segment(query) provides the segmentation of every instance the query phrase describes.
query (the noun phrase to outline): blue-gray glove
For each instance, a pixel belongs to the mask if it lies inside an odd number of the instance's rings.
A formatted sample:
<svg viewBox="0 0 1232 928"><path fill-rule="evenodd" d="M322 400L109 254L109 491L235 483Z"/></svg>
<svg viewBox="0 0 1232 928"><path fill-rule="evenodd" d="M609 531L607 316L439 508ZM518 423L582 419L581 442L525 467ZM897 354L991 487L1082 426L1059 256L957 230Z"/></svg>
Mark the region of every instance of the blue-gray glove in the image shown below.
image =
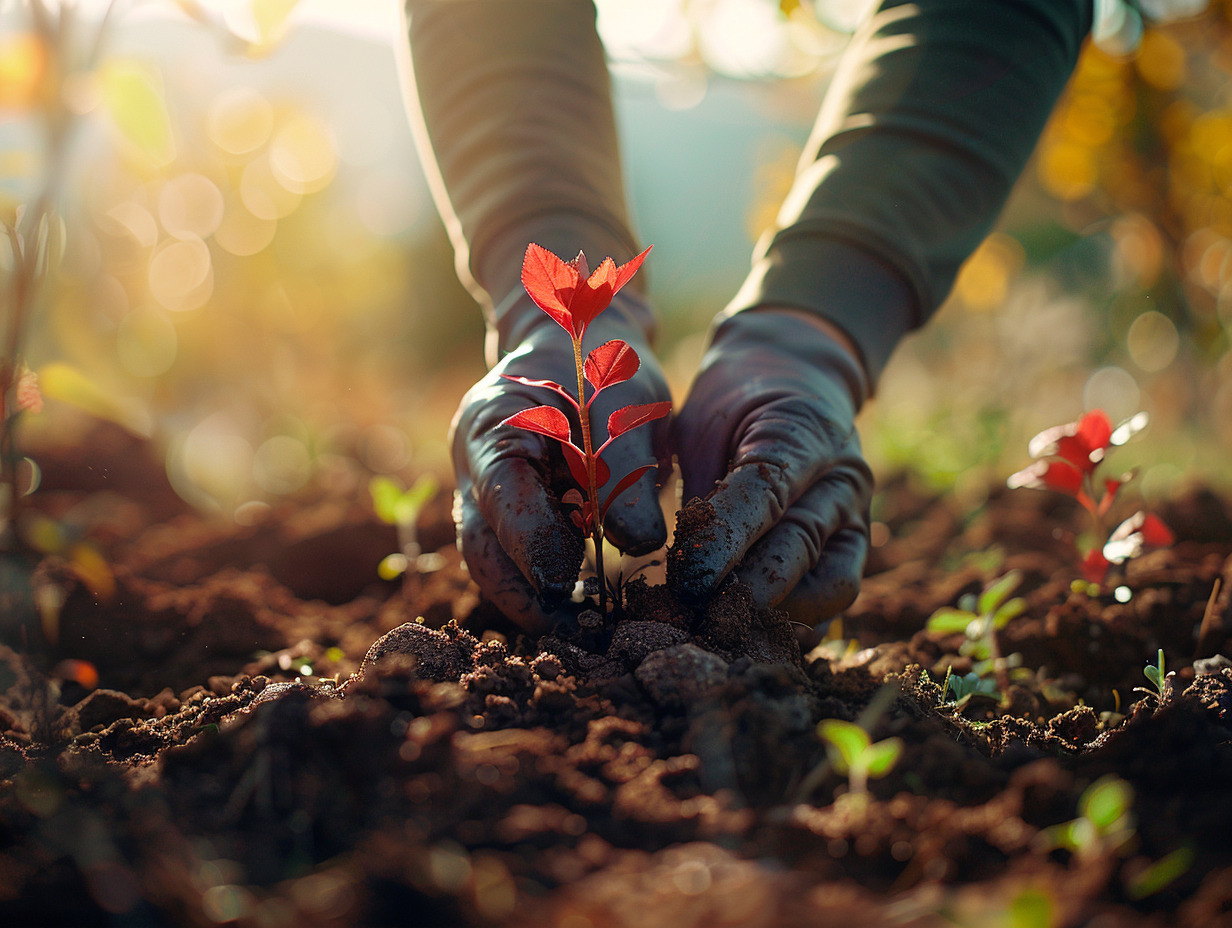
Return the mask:
<svg viewBox="0 0 1232 928"><path fill-rule="evenodd" d="M463 398L452 425L450 443L458 487L454 513L462 555L482 592L508 617L528 632L541 634L566 615L584 553L584 539L559 501L574 484L556 441L500 423L515 412L539 405L559 405L573 420L574 414L553 391L513 382L500 375L552 380L571 391L577 381L571 343L567 334L524 295L500 309L499 343L514 346ZM622 551L639 556L664 545L666 530L656 491L656 477L670 465L667 418L623 434L603 453L612 475L600 499L626 474L643 464L658 464L618 498L605 520L606 538ZM609 414L616 408L671 399L665 378L648 344L649 312L636 293L623 290L587 330L583 353L608 340L620 338L637 350L642 366L632 379L602 391L592 407L591 419L598 446L606 437L604 430Z"/></svg>
<svg viewBox="0 0 1232 928"><path fill-rule="evenodd" d="M713 508L714 521L696 519L697 510L682 512L668 560L668 583L686 600L700 600L712 593L729 573L749 585L758 605L784 607L795 620L816 626L828 621L856 598L868 547L869 505L873 487L871 472L863 459L853 421L866 393L866 377L857 359L814 322L793 311L758 309L731 314L719 323L674 428L673 443L682 473L684 502L702 497Z"/></svg>

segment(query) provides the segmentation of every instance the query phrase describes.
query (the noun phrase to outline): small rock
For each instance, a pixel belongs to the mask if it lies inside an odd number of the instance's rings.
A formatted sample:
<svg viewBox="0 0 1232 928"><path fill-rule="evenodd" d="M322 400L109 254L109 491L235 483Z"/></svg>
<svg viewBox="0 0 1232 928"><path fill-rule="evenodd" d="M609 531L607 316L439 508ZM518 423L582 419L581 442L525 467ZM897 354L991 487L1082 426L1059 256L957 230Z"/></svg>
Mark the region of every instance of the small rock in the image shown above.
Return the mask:
<svg viewBox="0 0 1232 928"><path fill-rule="evenodd" d="M1202 675L1215 674L1226 668L1232 667L1232 660L1221 654L1216 654L1208 658L1196 659L1193 663L1194 671L1196 675Z"/></svg>
<svg viewBox="0 0 1232 928"><path fill-rule="evenodd" d="M389 655L409 655L416 659L419 676L437 682L456 681L464 674L474 669L474 654L479 642L467 632L452 623L437 631L417 623L405 623L382 636L369 649L360 667L360 675L367 673L376 662Z"/></svg>
<svg viewBox="0 0 1232 928"><path fill-rule="evenodd" d="M684 643L655 651L646 657L635 670L635 677L655 702L664 705L689 705L711 698L726 683L729 665L722 658L691 643Z"/></svg>
<svg viewBox="0 0 1232 928"><path fill-rule="evenodd" d="M639 665L652 653L687 641L688 634L683 630L661 622L633 620L623 622L616 627L608 653L609 657L621 659L631 668Z"/></svg>

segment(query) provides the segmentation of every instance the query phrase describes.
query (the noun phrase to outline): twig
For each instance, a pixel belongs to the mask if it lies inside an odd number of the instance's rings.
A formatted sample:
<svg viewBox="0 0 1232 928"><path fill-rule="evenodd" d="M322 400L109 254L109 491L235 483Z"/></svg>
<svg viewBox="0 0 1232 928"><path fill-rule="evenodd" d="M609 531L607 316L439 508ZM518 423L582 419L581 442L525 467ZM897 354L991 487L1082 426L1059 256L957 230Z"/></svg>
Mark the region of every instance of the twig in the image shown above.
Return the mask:
<svg viewBox="0 0 1232 928"><path fill-rule="evenodd" d="M1199 630L1195 647L1195 658L1207 656L1205 652L1211 647L1212 643L1210 639L1218 632L1224 630L1224 623L1221 616L1216 620L1217 608L1217 603L1222 584L1222 576L1217 576L1214 581L1212 590L1207 603Z"/></svg>

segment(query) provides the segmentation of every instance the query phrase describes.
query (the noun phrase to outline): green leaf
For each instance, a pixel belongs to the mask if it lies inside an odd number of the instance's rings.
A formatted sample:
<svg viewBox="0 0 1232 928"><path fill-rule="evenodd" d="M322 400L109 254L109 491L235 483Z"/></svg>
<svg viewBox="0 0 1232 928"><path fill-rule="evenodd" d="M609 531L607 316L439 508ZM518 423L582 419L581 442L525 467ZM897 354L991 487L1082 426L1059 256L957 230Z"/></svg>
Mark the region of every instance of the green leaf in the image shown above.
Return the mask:
<svg viewBox="0 0 1232 928"><path fill-rule="evenodd" d="M950 607L944 607L932 613L927 623L927 630L941 634L964 633L971 622L979 619L974 613Z"/></svg>
<svg viewBox="0 0 1232 928"><path fill-rule="evenodd" d="M52 399L72 405L93 415L119 425L137 435L148 435L151 427L148 412L139 403L109 392L78 369L64 362L50 362L38 370L40 391L45 399Z"/></svg>
<svg viewBox="0 0 1232 928"><path fill-rule="evenodd" d="M882 777L889 773L898 761L903 749L903 743L901 739L894 737L872 744L864 751L863 756L869 776L876 778Z"/></svg>
<svg viewBox="0 0 1232 928"><path fill-rule="evenodd" d="M1167 679L1165 658L1163 649L1162 648L1157 651L1157 660L1155 665L1149 664L1144 668L1144 674L1161 693L1163 692L1166 679Z"/></svg>
<svg viewBox="0 0 1232 928"><path fill-rule="evenodd" d="M136 61L119 59L108 62L97 72L101 97L115 127L132 148L158 167L166 166L175 158L175 150L170 121L158 73L151 68Z"/></svg>
<svg viewBox="0 0 1232 928"><path fill-rule="evenodd" d="M372 477L369 483L369 492L372 498L374 511L378 518L385 522L392 524L397 524L397 514L398 504L405 490L404 485L397 479L382 475Z"/></svg>
<svg viewBox="0 0 1232 928"><path fill-rule="evenodd" d="M1019 596L1001 605L994 613L992 623L995 629L1002 629L1013 619L1022 614L1027 608L1027 601Z"/></svg>
<svg viewBox="0 0 1232 928"><path fill-rule="evenodd" d="M1105 833L1124 821L1129 812L1133 802L1133 790L1129 784L1115 775L1107 775L1092 783L1083 793L1079 800L1078 807L1079 814L1090 821L1101 833Z"/></svg>
<svg viewBox="0 0 1232 928"><path fill-rule="evenodd" d="M1127 887L1128 894L1132 899L1139 900L1160 892L1189 870L1193 863L1195 854L1190 846L1182 846L1152 864L1132 880Z"/></svg>
<svg viewBox="0 0 1232 928"><path fill-rule="evenodd" d="M406 556L400 553L387 555L378 565L377 574L382 580L391 581L406 573L409 565Z"/></svg>
<svg viewBox="0 0 1232 928"><path fill-rule="evenodd" d="M862 753L869 747L870 740L867 732L854 723L836 719L829 719L821 721L817 727L818 735L833 747L831 754L836 767L840 768L840 773L845 773L853 767Z"/></svg>
<svg viewBox="0 0 1232 928"><path fill-rule="evenodd" d="M982 615L987 615L996 611L1022 579L1022 571L1012 570L986 589L979 597L976 611Z"/></svg>
<svg viewBox="0 0 1232 928"><path fill-rule="evenodd" d="M439 484L435 477L430 474L424 474L419 477L412 486L401 495L397 502L395 509L396 522L403 525L415 523L428 502L435 497L439 489Z"/></svg>

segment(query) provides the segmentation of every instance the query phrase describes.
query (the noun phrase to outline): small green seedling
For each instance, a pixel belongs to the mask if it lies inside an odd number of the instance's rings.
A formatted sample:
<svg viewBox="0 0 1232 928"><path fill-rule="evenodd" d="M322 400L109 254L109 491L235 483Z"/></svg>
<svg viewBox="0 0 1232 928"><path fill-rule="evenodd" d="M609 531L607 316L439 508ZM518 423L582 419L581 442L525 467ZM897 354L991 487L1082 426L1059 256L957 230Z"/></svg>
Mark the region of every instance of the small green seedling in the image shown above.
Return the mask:
<svg viewBox="0 0 1232 928"><path fill-rule="evenodd" d="M957 709L963 707L975 697L982 696L998 699L1000 695L996 688L994 681L982 677L973 671L962 675L951 674L951 669L947 667L947 672L943 685L943 704L953 704Z"/></svg>
<svg viewBox="0 0 1232 928"><path fill-rule="evenodd" d="M399 551L384 558L378 567L378 574L382 579L393 580L402 575L405 585L420 565L422 550L417 537L417 525L424 508L437 494L440 485L434 476L427 474L420 476L409 489L398 479L382 475L373 477L368 486L377 518L397 528Z"/></svg>
<svg viewBox="0 0 1232 928"><path fill-rule="evenodd" d="M1168 700L1171 689L1171 678L1175 675L1175 671L1166 671L1164 651L1161 647L1157 653L1157 660L1155 664L1148 663L1142 672L1155 688L1153 691L1142 687L1133 688L1135 692L1141 692L1156 699L1161 706Z"/></svg>
<svg viewBox="0 0 1232 928"><path fill-rule="evenodd" d="M848 795L863 795L867 793L869 779L885 777L893 768L902 754L903 741L895 736L872 744L869 734L857 724L837 719L828 719L818 723L817 733L827 744L827 751L831 763L837 772L848 776Z"/></svg>
<svg viewBox="0 0 1232 928"><path fill-rule="evenodd" d="M989 668L995 673L998 687L1003 693L1009 686L1008 662L1001 652L996 633L1026 610L1026 600L1020 597L1008 598L1023 578L1020 571L1012 570L988 586L978 597L969 594L961 598L957 608L943 607L932 614L927 623L927 630L941 634L964 633L966 638L959 652L977 661L977 675L982 676Z"/></svg>
<svg viewBox="0 0 1232 928"><path fill-rule="evenodd" d="M1037 839L1047 849L1065 849L1085 859L1128 851L1136 833L1133 811L1134 789L1124 780L1110 774L1095 781L1083 792L1078 802L1079 818L1041 830Z"/></svg>

